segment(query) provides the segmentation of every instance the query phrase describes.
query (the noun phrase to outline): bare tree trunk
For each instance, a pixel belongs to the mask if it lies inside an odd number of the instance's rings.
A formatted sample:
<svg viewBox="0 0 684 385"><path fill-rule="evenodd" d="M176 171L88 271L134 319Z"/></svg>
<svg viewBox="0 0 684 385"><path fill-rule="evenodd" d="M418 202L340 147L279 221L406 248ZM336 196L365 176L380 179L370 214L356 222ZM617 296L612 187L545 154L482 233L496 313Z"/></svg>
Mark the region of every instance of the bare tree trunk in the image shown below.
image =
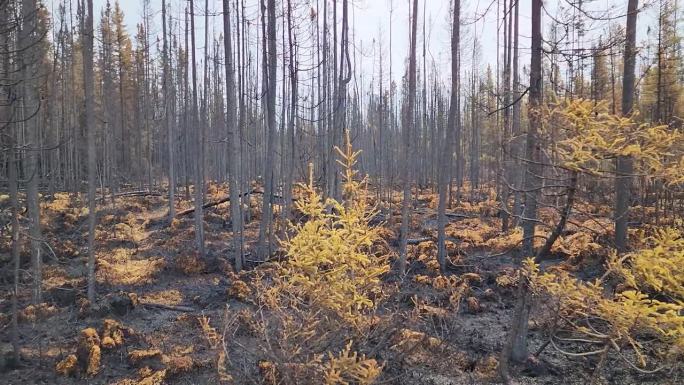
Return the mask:
<svg viewBox="0 0 684 385"><path fill-rule="evenodd" d="M268 46L268 58L263 64L267 70L266 72L267 78L263 79L266 84L266 102L267 124L266 147L266 158L264 164L264 190L262 216L262 220L260 226L257 254L263 258L270 255L272 230L272 212L274 155L276 119L275 114L276 86L277 55L276 48L276 29L275 0L268 0L267 12L268 14L267 36Z"/></svg>
<svg viewBox="0 0 684 385"><path fill-rule="evenodd" d="M414 131L415 119L414 114L415 110L416 90L416 60L417 28L418 4L417 0L413 0L413 8L411 22L411 30L410 53L408 73L409 83L408 99L406 103L406 108L403 131L404 149L404 153L402 157L403 191L402 217L399 255L399 274L403 276L406 266L407 242L410 227L411 189L411 170L414 168L409 164L412 160L412 131Z"/></svg>
<svg viewBox="0 0 684 385"><path fill-rule="evenodd" d="M3 121L2 125L6 139L0 141L2 151L7 155L7 171L11 218L11 249L13 281L12 291L10 340L12 345L14 361L18 363L20 359L20 351L18 321L19 302L18 297L21 262L20 255L19 203L18 196L18 167L15 130L15 126L11 120L15 107L8 101L13 92L12 86L13 82L11 74L15 73L9 54L0 55L0 77L3 81L0 89L7 98L0 103L0 113ZM0 32L0 49L4 52L10 52L15 49L13 45L10 30ZM8 25L12 12L10 6L0 10L0 25Z"/></svg>
<svg viewBox="0 0 684 385"><path fill-rule="evenodd" d="M0 105L0 111L2 117L4 133L8 137L2 141L2 149L7 155L7 170L11 217L11 248L13 280L11 310L11 320L10 339L13 351L13 358L16 364L20 362L20 349L18 324L20 275L21 264L20 251L19 205L18 192L19 188L18 173L18 159L15 129L15 124L10 120L15 108L4 100ZM7 81L2 84L2 93L9 98L13 91L11 84L15 70L10 60L10 54L0 56L0 78ZM4 52L10 52L15 48L12 44L10 31L0 33L2 39L0 48ZM7 9L0 9L0 25L7 25L12 10L8 6Z"/></svg>
<svg viewBox="0 0 684 385"><path fill-rule="evenodd" d="M229 174L229 185L230 205L233 236L233 248L236 271L240 271L243 267L242 238L242 218L239 194L238 173L238 168L237 157L239 154L238 142L239 138L238 134L239 126L236 122L235 83L235 70L233 62L232 39L232 33L230 21L230 7L229 0L223 0L224 43L226 82L227 106L227 116L229 151L228 149Z"/></svg>
<svg viewBox="0 0 684 385"><path fill-rule="evenodd" d="M526 153L525 192L525 202L523 228L523 241L522 256L533 256L533 249L539 191L541 173L540 158L540 144L537 137L541 123L540 118L537 113L531 113L529 127L526 137ZM535 15L541 20L541 15L537 7L541 7L541 0L532 0L532 48L530 74L529 109L534 112L541 107L542 95L541 54L541 21L535 19Z"/></svg>
<svg viewBox="0 0 684 385"><path fill-rule="evenodd" d="M190 0L190 18L192 61L192 120L195 133L194 149L195 153L194 188L195 222L195 239L199 257L203 258L205 254L203 212L204 185L203 172L204 163L203 150L203 140L202 129L199 120L197 86L197 63L196 58L194 12L194 0Z"/></svg>
<svg viewBox="0 0 684 385"><path fill-rule="evenodd" d="M623 253L627 248L627 243L629 210L631 198L631 191L633 168L633 161L630 157L618 156L616 164L616 172L617 174L615 182L616 199L615 216L615 244L618 251ZM628 116L632 113L634 92L636 55L635 49L636 37L636 28L638 9L638 0L629 0L628 5L624 59L623 86L622 101L622 116Z"/></svg>
<svg viewBox="0 0 684 385"><path fill-rule="evenodd" d="M18 314L19 310L18 301L18 296L21 264L20 257L20 239L19 218L18 186L16 145L13 139L9 142L9 154L8 173L9 191L11 207L11 226L12 248L13 272L12 307L11 332L11 340L13 351L14 359L17 364L20 360L20 352L18 322ZM13 133L9 135L13 136Z"/></svg>
<svg viewBox="0 0 684 385"><path fill-rule="evenodd" d="M534 255L534 240L541 171L539 160L540 156L540 148L537 136L541 123L540 117L537 112L541 106L542 98L542 86L541 67L542 47L541 16L542 0L532 0L531 20L532 29L529 102L530 106L530 118L529 127L526 137L526 146L525 195L525 202L523 224L523 239L522 256L527 257ZM532 300L527 282L522 278L519 283L518 298L507 342L504 348L500 362L500 372L504 379L508 379L510 361L519 362L525 361L528 355L527 344L528 323Z"/></svg>
<svg viewBox="0 0 684 385"><path fill-rule="evenodd" d="M42 237L40 227L40 210L38 189L41 176L40 163L40 129L38 111L40 107L38 95L39 91L36 72L41 54L37 39L37 6L35 0L21 1L21 26L18 33L18 49L22 50L18 57L19 65L22 72L21 88L22 104L20 117L29 141L27 154L24 161L24 168L27 179L27 203L29 219L29 231L31 250L32 272L32 303L36 304L42 302Z"/></svg>
<svg viewBox="0 0 684 385"><path fill-rule="evenodd" d="M451 40L451 91L450 102L446 132L446 139L443 145L441 166L439 172L439 180L438 227L438 260L441 272L444 273L446 269L446 247L445 242L446 208L448 199L447 192L452 174L449 166L452 162L452 157L455 135L456 131L455 126L459 124L457 120L458 101L457 97L458 89L458 76L460 69L458 57L458 53L460 40L460 0L454 0Z"/></svg>
<svg viewBox="0 0 684 385"><path fill-rule="evenodd" d="M184 39L185 53L182 64L183 68L183 79L180 80L183 87L183 132L184 158L183 156L184 170L185 200L190 201L190 165L189 153L192 146L190 142L189 133L189 121L188 117L189 105L189 50L189 13L187 7L185 8L184 29Z"/></svg>
<svg viewBox="0 0 684 385"><path fill-rule="evenodd" d="M288 0L287 5L287 24L289 45L290 89L290 107L289 118L285 140L286 144L283 149L286 154L286 166L284 172L283 194L284 202L284 211L286 224L290 219L292 203L292 190L293 176L295 164L295 125L297 117L298 95L298 73L297 52L296 32L292 17L292 1Z"/></svg>
<svg viewBox="0 0 684 385"><path fill-rule="evenodd" d="M515 0L514 11L513 54L513 90L513 100L516 100L512 107L512 130L513 139L511 143L512 148L511 153L514 162L513 183L515 187L513 209L512 208L513 221L517 223L522 210L522 180L521 163L519 159L521 156L524 144L521 139L521 106L522 102L519 99L520 88L519 69L519 0Z"/></svg>
<svg viewBox="0 0 684 385"><path fill-rule="evenodd" d="M93 0L87 0L84 18L83 32L82 33L84 39L83 56L84 75L85 119L87 132L88 190L88 246L87 277L88 285L87 292L88 300L93 304L96 296L95 255L96 200L96 176L97 162L95 150L95 139L96 129L93 92L94 88L93 59Z"/></svg>
<svg viewBox="0 0 684 385"><path fill-rule="evenodd" d="M499 195L501 207L502 232L507 232L509 225L509 212L508 203L510 192L508 185L512 171L510 152L510 132L509 128L510 118L510 67L511 45L511 22L512 16L509 10L506 0L503 1L503 30L504 34L503 43L503 54L504 58L503 63L503 130L501 134L502 139L501 172L499 187Z"/></svg>
<svg viewBox="0 0 684 385"><path fill-rule="evenodd" d="M166 0L162 0L162 19L163 47L163 76L164 112L167 136L168 166L168 198L169 202L168 215L169 222L171 222L175 216L175 171L174 142L175 134L173 128L173 122L174 118L172 114L172 102L170 93L171 83L169 48L167 37Z"/></svg>
<svg viewBox="0 0 684 385"><path fill-rule="evenodd" d="M247 59L246 46L246 34L244 16L244 0L240 0L240 5L241 13L236 13L236 17L238 48L238 52L239 71L238 75L239 87L239 109L240 113L239 118L239 133L236 138L239 149L239 162L240 168L238 177L238 186L247 192L243 195L243 199L242 204L247 208L245 213L241 215L241 223L251 220L251 210L250 203L251 195L248 193L251 188L249 180L249 166L248 157L245 153L245 147L242 143L247 134L245 124L248 110L245 101L245 93L249 86L246 77L247 69L245 63ZM236 0L236 7L238 7L238 0Z"/></svg>
<svg viewBox="0 0 684 385"><path fill-rule="evenodd" d="M101 103L104 106L115 98L113 91L114 86L112 76L113 71L112 60L112 52L113 48L111 26L111 7L107 2L100 24L102 52L101 57L101 70L103 81L103 86L101 98ZM115 145L113 131L115 116L115 110L112 108L104 108L103 147L103 171L105 183L109 189L109 198L113 207L115 203L116 191L116 185L114 176L115 154ZM105 193L103 190L102 194L104 197Z"/></svg>

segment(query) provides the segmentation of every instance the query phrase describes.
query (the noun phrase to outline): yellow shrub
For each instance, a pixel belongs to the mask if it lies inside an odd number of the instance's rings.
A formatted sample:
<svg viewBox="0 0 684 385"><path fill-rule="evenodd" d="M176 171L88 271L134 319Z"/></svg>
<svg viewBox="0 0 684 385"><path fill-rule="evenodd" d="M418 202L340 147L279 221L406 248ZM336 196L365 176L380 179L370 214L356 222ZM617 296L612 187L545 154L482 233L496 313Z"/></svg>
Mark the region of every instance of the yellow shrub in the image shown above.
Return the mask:
<svg viewBox="0 0 684 385"><path fill-rule="evenodd" d="M672 272L667 270L667 266L654 266L659 263L655 260L647 261L646 256L658 255L662 258L677 258L677 253L669 253L666 247L656 246L653 250L637 252L631 256L634 258L632 266L624 264L625 258L619 260L614 256L609 263L609 268L613 271L619 271L630 283L631 289L607 295L603 280L586 282L576 279L564 270L557 268L543 273L539 273L539 267L530 259L526 260L524 270L534 291L552 297L552 302L548 303L558 317L570 326L572 332L582 336L577 341L603 344L605 348L620 351L622 345L627 344L634 350L639 366L645 367L647 363L643 345L639 338L645 336L655 337L657 341L669 346L675 351L681 351L684 347L684 304L681 300L674 302L665 302L653 298L640 290L642 286L663 294L656 288L664 282L663 278L672 279ZM673 237L675 232L663 231L654 239L661 246L678 244ZM682 281L672 283L668 290L682 288ZM599 331L593 325L597 324L605 325Z"/></svg>
<svg viewBox="0 0 684 385"><path fill-rule="evenodd" d="M642 290L649 290L666 294L674 297L684 302L684 237L681 231L675 228L665 228L663 229L656 229L654 235L645 238L641 243L649 247L630 254L620 259L614 254L609 261L609 268L624 278L630 287ZM625 267L625 263L629 263L629 267Z"/></svg>
<svg viewBox="0 0 684 385"><path fill-rule="evenodd" d="M597 102L585 99L577 99L561 103L549 110L549 123L565 129L565 138L556 142L555 147L563 162L563 167L592 174L602 174L601 162L619 156L629 156L640 161L636 163L641 170L649 175L664 178L670 183L678 183L683 174L679 165L683 163L681 149L676 146L683 138L679 131L670 129L667 125L653 126L646 124L639 124L631 117L625 117L609 113L607 101Z"/></svg>
<svg viewBox="0 0 684 385"><path fill-rule="evenodd" d="M370 254L370 248L379 238L377 230L368 224L376 212L368 205L365 179L360 182L353 179L357 172L353 169L359 153L352 150L348 139L345 152L338 149L345 167L343 188L345 200L341 203L331 199L324 201L314 188L311 179L308 185L302 185L303 197L296 202L296 208L308 218L305 223L290 226L294 236L282 242L288 258L280 267L279 275L284 283L282 290L313 305L317 305L333 311L347 320L354 320L358 312L375 307L374 299L380 295L380 276L389 270L387 258ZM326 207L332 207L329 213Z"/></svg>
<svg viewBox="0 0 684 385"><path fill-rule="evenodd" d="M356 352L351 352L351 341L347 345L337 356L329 354L329 361L324 365L325 377L325 385L347 385L352 384L367 385L372 384L382 371L382 366L377 363L375 359L367 359L363 354L359 356Z"/></svg>
<svg viewBox="0 0 684 385"><path fill-rule="evenodd" d="M78 360L75 354L70 354L56 365L56 372L60 375L64 376L68 376L75 375L78 370Z"/></svg>

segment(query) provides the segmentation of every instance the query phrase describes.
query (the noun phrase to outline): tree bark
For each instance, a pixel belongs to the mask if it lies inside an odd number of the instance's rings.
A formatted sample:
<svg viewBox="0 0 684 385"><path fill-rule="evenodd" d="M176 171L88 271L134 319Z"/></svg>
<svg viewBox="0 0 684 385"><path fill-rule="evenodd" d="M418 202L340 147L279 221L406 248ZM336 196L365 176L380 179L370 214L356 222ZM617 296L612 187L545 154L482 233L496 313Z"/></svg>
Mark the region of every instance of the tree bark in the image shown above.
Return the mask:
<svg viewBox="0 0 684 385"><path fill-rule="evenodd" d="M172 102L170 93L171 83L169 48L167 37L166 0L162 0L162 19L163 47L163 83L164 105L164 111L167 137L168 167L168 219L170 223L175 216L175 171L174 140L175 136L173 128L173 122L175 118L172 114Z"/></svg>
<svg viewBox="0 0 684 385"><path fill-rule="evenodd" d="M286 154L285 159L286 163L284 173L283 191L285 223L290 220L292 204L292 188L295 163L295 127L298 109L298 72L297 53L296 32L294 29L292 14L292 1L288 0L287 5L287 23L289 46L289 64L290 86L290 109L288 119L287 131L285 134L285 145L283 150Z"/></svg>
<svg viewBox="0 0 684 385"><path fill-rule="evenodd" d="M458 80L460 68L458 57L458 53L460 40L460 0L454 0L451 40L451 93L446 132L446 139L443 146L441 166L439 172L439 192L438 215L438 260L441 272L444 273L446 268L446 248L445 241L446 209L448 197L446 192L449 188L451 176L451 170L449 166L452 162L452 155L454 145L458 146L458 143L454 143L458 115L458 101L457 97L458 89Z"/></svg>
<svg viewBox="0 0 684 385"><path fill-rule="evenodd" d="M42 302L42 238L40 226L40 210L38 190L41 176L40 163L40 128L38 111L40 107L39 100L39 90L37 69L41 63L41 48L36 40L38 23L37 24L38 12L36 0L26 0L21 2L22 8L21 27L18 34L18 49L22 50L18 58L22 72L21 88L22 94L22 107L20 117L23 123L29 143L24 162L24 170L28 179L26 196L29 220L29 231L31 250L32 274L32 303L36 304Z"/></svg>
<svg viewBox="0 0 684 385"><path fill-rule="evenodd" d="M267 0L267 10L268 18L267 31L267 48L268 56L266 61L264 62L266 78L262 80L266 85L266 104L267 124L266 147L266 156L263 175L264 181L264 190L262 216L262 220L260 224L257 252L260 258L265 258L270 255L271 247L272 225L272 207L274 167L276 118L275 113L276 85L277 56L276 47L276 29L275 0Z"/></svg>
<svg viewBox="0 0 684 385"><path fill-rule="evenodd" d="M2 114L3 126L6 131L7 138L2 143L8 146L3 148L7 155L7 170L11 217L11 252L13 268L13 285L12 289L10 341L12 345L14 362L18 363L20 359L20 338L18 325L20 274L21 265L20 248L19 205L18 192L19 188L18 173L18 165L15 126L11 119L14 107L10 104L2 103L0 107ZM15 71L10 60L10 55L1 55L0 72L4 79L11 80ZM0 33L2 40L1 49L5 52L9 52L14 49L9 32ZM11 12L10 7L6 9L0 9L0 25L7 25ZM13 91L10 81L2 85L3 92L10 96Z"/></svg>
<svg viewBox="0 0 684 385"><path fill-rule="evenodd" d="M402 157L403 165L403 197L402 212L401 235L399 253L399 275L405 274L407 251L407 242L410 226L411 191L412 175L411 171L414 167L410 163L412 160L412 133L415 129L415 119L414 114L415 110L416 90L416 57L418 4L417 0L413 0L413 9L411 21L411 30L410 53L408 73L409 84L408 97L406 104L406 110L404 120L403 134L404 146L404 153Z"/></svg>
<svg viewBox="0 0 684 385"><path fill-rule="evenodd" d="M228 140L229 148L228 152L229 174L229 188L231 217L233 234L233 249L236 271L240 271L243 267L242 238L242 218L239 194L237 157L239 153L238 134L239 127L236 121L235 84L235 70L233 62L232 37L232 32L230 20L230 7L229 0L223 0L224 45L227 101L227 116L226 123L228 126Z"/></svg>
<svg viewBox="0 0 684 385"><path fill-rule="evenodd" d="M616 172L615 189L616 193L615 222L615 244L618 252L623 252L627 250L628 221L629 217L629 209L631 198L631 189L633 169L633 161L630 157L622 156L618 156L616 163ZM638 0L629 0L628 4L626 32L626 38L624 56L623 88L622 99L622 115L627 116L631 115L633 106L635 75L636 53L636 28L638 9Z"/></svg>
<svg viewBox="0 0 684 385"><path fill-rule="evenodd" d="M96 131L94 103L93 38L93 0L87 0L83 24L84 22L82 35L84 39L83 56L84 76L85 118L87 133L87 150L88 198L88 246L87 279L88 283L87 294L88 299L93 305L96 295L95 258L96 199L96 174L97 162L95 150L95 137Z"/></svg>
<svg viewBox="0 0 684 385"><path fill-rule="evenodd" d="M525 196L525 202L523 224L523 238L522 257L529 257L534 255L534 240L537 212L537 201L539 194L540 177L542 172L539 160L540 152L540 145L537 137L541 124L541 119L539 115L542 99L542 82L541 71L542 49L541 16L542 0L532 0L531 19L531 29L532 33L531 52L529 103L529 125L526 140ZM518 300L512 320L507 342L502 352L500 363L500 373L504 379L508 379L509 364L511 360L517 363L525 361L528 356L527 343L528 323L531 306L531 296L528 285L525 279L521 276L518 292Z"/></svg>
<svg viewBox="0 0 684 385"><path fill-rule="evenodd" d="M197 68L195 38L194 7L194 0L190 0L190 18L192 61L192 119L194 131L195 146L194 150L196 155L195 162L194 179L195 229L195 239L199 257L203 258L205 254L203 212L204 186L203 171L204 164L203 149L203 139L202 128L200 127L198 107L197 82Z"/></svg>

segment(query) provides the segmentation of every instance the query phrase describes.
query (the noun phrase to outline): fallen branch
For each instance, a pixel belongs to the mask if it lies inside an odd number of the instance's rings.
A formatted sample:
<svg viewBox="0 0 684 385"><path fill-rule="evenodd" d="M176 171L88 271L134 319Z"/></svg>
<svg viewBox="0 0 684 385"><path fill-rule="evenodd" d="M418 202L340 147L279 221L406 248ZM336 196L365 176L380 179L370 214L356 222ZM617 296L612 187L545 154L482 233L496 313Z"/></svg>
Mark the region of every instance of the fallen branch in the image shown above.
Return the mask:
<svg viewBox="0 0 684 385"><path fill-rule="evenodd" d="M423 238L407 239L407 244L410 245L416 245L421 243L423 242L430 241L434 238L428 237L421 237Z"/></svg>
<svg viewBox="0 0 684 385"><path fill-rule="evenodd" d="M471 215L452 212L445 212L445 216L450 218L469 219L478 218L478 216ZM434 215L432 212L426 209L419 209L415 211L415 212L427 215Z"/></svg>
<svg viewBox="0 0 684 385"><path fill-rule="evenodd" d="M197 310L195 309L190 307L182 306L174 306L156 303L153 303L145 302L140 304L144 305L143 306L167 310L182 312L194 312Z"/></svg>
<svg viewBox="0 0 684 385"><path fill-rule="evenodd" d="M219 205L231 201L229 196L218 200L210 202L205 203L202 207L205 209ZM193 207L188 209L180 211L176 214L176 217L179 217L187 215L195 211L195 207ZM239 199L250 194L254 194L261 193L260 191L253 190L240 194Z"/></svg>
<svg viewBox="0 0 684 385"><path fill-rule="evenodd" d="M446 217L455 218L464 218L462 219L476 218L476 216L466 215L467 214L452 213L448 213L448 212L444 214Z"/></svg>
<svg viewBox="0 0 684 385"><path fill-rule="evenodd" d="M143 197L150 196L161 197L163 193L153 191L143 190L132 191L122 192L114 194L100 196L98 199L99 201L103 202L107 199L127 197Z"/></svg>

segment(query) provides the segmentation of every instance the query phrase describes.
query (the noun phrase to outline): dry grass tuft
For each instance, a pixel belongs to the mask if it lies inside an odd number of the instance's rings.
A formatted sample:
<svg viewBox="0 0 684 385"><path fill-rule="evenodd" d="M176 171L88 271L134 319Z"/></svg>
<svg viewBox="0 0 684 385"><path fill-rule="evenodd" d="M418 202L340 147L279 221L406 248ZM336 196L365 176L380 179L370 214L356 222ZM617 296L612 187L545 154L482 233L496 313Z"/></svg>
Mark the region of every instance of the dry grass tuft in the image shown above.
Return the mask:
<svg viewBox="0 0 684 385"><path fill-rule="evenodd" d="M175 289L167 289L144 294L141 299L142 302L155 303L172 306L178 305L182 303L184 299L183 294L179 291Z"/></svg>
<svg viewBox="0 0 684 385"><path fill-rule="evenodd" d="M174 265L177 270L182 273L186 275L196 275L201 273L205 271L206 267L206 263L195 253L191 253L189 254L177 256L174 260Z"/></svg>
<svg viewBox="0 0 684 385"><path fill-rule="evenodd" d="M228 289L228 297L236 299L242 301L246 300L252 293L248 285L243 281L235 274L231 274L229 277L230 281L230 285Z"/></svg>
<svg viewBox="0 0 684 385"><path fill-rule="evenodd" d="M78 362L85 373L86 377L94 377L99 371L101 360L100 338L97 332L94 328L86 328L80 333L77 345L77 351L76 355L78 359Z"/></svg>
<svg viewBox="0 0 684 385"><path fill-rule="evenodd" d="M166 265L164 258L160 257L136 260L131 258L134 251L124 248L116 248L108 256L99 258L98 265L98 280L113 285L138 285L151 283Z"/></svg>
<svg viewBox="0 0 684 385"><path fill-rule="evenodd" d="M78 360L76 354L70 354L65 358L57 364L55 369L58 374L64 376L75 376L78 371Z"/></svg>
<svg viewBox="0 0 684 385"><path fill-rule="evenodd" d="M137 380L128 378L113 383L110 385L161 385L165 383L166 377L166 369L154 371L148 367L140 369L138 373L140 379Z"/></svg>
<svg viewBox="0 0 684 385"><path fill-rule="evenodd" d="M139 349L131 351L128 355L128 359L133 365L137 365L143 361L153 358L161 357L162 353L159 349L154 348L152 349Z"/></svg>
<svg viewBox="0 0 684 385"><path fill-rule="evenodd" d="M58 313L59 310L53 305L46 303L42 303L37 305L30 305L25 308L19 312L18 317L19 321L24 322L30 322L34 323L48 318Z"/></svg>
<svg viewBox="0 0 684 385"><path fill-rule="evenodd" d="M112 349L119 346L122 346L124 342L124 328L122 324L115 320L110 319L106 319L103 321L102 342L102 347L108 349Z"/></svg>
<svg viewBox="0 0 684 385"><path fill-rule="evenodd" d="M178 356L173 355L171 356L163 356L163 363L166 365L168 373L173 375L185 373L192 371L197 365L190 355L184 355Z"/></svg>
<svg viewBox="0 0 684 385"><path fill-rule="evenodd" d="M467 298L466 297L467 308L468 312L473 313L473 314L482 311L482 308L477 298L471 296Z"/></svg>
<svg viewBox="0 0 684 385"><path fill-rule="evenodd" d="M489 355L477 361L475 367L475 372L479 378L484 378L493 379L498 376L497 370L499 362L497 358L493 355Z"/></svg>

